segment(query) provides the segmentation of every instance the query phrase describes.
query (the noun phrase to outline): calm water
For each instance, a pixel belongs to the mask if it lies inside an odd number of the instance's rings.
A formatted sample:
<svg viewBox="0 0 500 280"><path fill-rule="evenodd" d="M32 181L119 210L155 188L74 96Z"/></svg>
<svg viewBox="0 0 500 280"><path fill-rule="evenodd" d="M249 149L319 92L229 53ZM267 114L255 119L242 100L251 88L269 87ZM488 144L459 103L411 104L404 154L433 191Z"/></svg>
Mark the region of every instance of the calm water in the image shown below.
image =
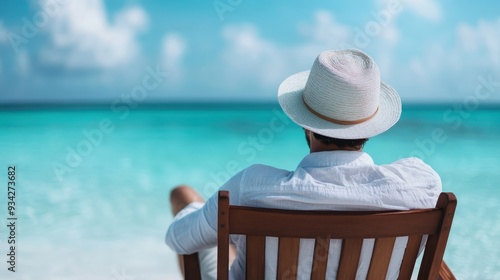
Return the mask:
<svg viewBox="0 0 500 280"><path fill-rule="evenodd" d="M126 279L133 277L138 280L167 279L180 279L174 255L163 243L164 233L171 219L167 198L170 188L181 183L192 185L207 198L230 175L254 163L262 163L293 170L307 152L302 131L279 113L278 106L257 106L240 106L232 110L225 106L188 108L175 107L113 112L108 108L88 110L20 110L0 111L0 185L7 186L7 167L15 164L17 172L17 254L16 273L8 272L5 260L0 263L0 279ZM500 199L500 109L465 111L451 106L406 108L400 122L390 131L369 141L365 149L378 164L388 163L402 157L419 156L435 168L442 177L444 190L457 194L459 203L445 258L459 279L500 279L500 213L499 209ZM5 187L0 192L0 224L7 224L7 191ZM0 229L0 259L6 260L8 233L4 225Z"/></svg>

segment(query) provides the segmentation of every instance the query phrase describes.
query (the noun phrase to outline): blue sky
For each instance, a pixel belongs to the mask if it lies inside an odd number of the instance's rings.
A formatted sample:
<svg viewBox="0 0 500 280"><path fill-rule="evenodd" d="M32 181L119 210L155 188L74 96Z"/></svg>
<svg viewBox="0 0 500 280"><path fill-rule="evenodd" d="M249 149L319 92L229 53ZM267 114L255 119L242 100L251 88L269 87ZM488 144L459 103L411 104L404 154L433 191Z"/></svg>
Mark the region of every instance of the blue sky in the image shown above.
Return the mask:
<svg viewBox="0 0 500 280"><path fill-rule="evenodd" d="M382 77L398 91L404 102L469 102L500 103L500 2L415 0L335 1L289 1L231 0L189 1L131 0L125 1L81 0L1 0L0 5L0 103L37 102L110 102L131 94L152 71L169 72L165 79L148 81L152 85L140 100L145 102L168 101L275 101L278 86L283 79L296 72L309 69L318 53L324 50L351 47L361 49L373 57L381 69Z"/></svg>

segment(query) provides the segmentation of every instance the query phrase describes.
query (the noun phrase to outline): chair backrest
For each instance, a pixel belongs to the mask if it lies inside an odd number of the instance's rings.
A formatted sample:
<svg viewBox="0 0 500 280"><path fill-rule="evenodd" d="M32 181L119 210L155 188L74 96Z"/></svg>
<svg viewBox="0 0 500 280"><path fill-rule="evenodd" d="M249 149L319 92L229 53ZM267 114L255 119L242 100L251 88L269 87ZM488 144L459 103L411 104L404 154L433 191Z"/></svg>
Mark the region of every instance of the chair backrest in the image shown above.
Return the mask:
<svg viewBox="0 0 500 280"><path fill-rule="evenodd" d="M419 272L418 279L454 279L453 274L442 260L450 230L457 202L454 193L441 193L435 208L404 211L306 211L267 209L229 205L229 192L219 190L218 205L218 266L217 279L221 280L228 279L229 239L230 234L246 235L246 279L264 279L266 236L279 237L277 279L296 279L298 263L299 245L300 238L308 238L315 239L314 255L311 272L311 279L325 279L329 246L324 246L332 239L342 239L342 246L336 279L355 279L363 241L367 238L375 238L373 251L368 272L367 279L385 279L392 253L396 237L408 235L408 241L403 258L398 279L411 279L423 235L428 235L427 241Z"/></svg>

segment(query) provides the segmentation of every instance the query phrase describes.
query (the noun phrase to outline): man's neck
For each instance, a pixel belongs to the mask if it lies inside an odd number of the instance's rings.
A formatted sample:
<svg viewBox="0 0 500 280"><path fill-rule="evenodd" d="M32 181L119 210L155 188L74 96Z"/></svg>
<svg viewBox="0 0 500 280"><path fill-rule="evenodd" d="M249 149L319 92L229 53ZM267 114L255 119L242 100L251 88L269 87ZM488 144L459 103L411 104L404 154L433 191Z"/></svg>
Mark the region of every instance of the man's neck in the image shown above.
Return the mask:
<svg viewBox="0 0 500 280"><path fill-rule="evenodd" d="M306 137L308 141L308 144L310 148L310 153L318 152L331 151L362 151L362 147L358 149L353 147L343 147L341 148L336 145L331 143L327 145L318 140L313 136L311 131L306 130Z"/></svg>
<svg viewBox="0 0 500 280"><path fill-rule="evenodd" d="M317 142L310 146L310 153L318 152L331 151L357 151L359 152L363 150L361 149L357 149L352 147L348 147L340 148L337 146L333 144L327 145L320 143Z"/></svg>

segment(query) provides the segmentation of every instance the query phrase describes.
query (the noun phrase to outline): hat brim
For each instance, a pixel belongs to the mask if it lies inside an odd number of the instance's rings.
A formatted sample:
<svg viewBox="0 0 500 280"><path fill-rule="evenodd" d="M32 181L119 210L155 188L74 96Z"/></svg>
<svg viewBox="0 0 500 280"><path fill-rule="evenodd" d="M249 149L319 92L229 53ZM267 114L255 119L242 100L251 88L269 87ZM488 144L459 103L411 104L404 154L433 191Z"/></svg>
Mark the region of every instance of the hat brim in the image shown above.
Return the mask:
<svg viewBox="0 0 500 280"><path fill-rule="evenodd" d="M307 109L303 101L303 93L310 71L303 71L289 77L282 82L278 90L278 100L284 112L296 123L302 127L319 134L333 138L346 139L360 139L373 137L384 132L394 125L399 120L401 113L401 100L398 94L392 87L385 83L381 82L378 112L370 119L364 122L358 124L346 125L338 124L328 121L317 116Z"/></svg>

